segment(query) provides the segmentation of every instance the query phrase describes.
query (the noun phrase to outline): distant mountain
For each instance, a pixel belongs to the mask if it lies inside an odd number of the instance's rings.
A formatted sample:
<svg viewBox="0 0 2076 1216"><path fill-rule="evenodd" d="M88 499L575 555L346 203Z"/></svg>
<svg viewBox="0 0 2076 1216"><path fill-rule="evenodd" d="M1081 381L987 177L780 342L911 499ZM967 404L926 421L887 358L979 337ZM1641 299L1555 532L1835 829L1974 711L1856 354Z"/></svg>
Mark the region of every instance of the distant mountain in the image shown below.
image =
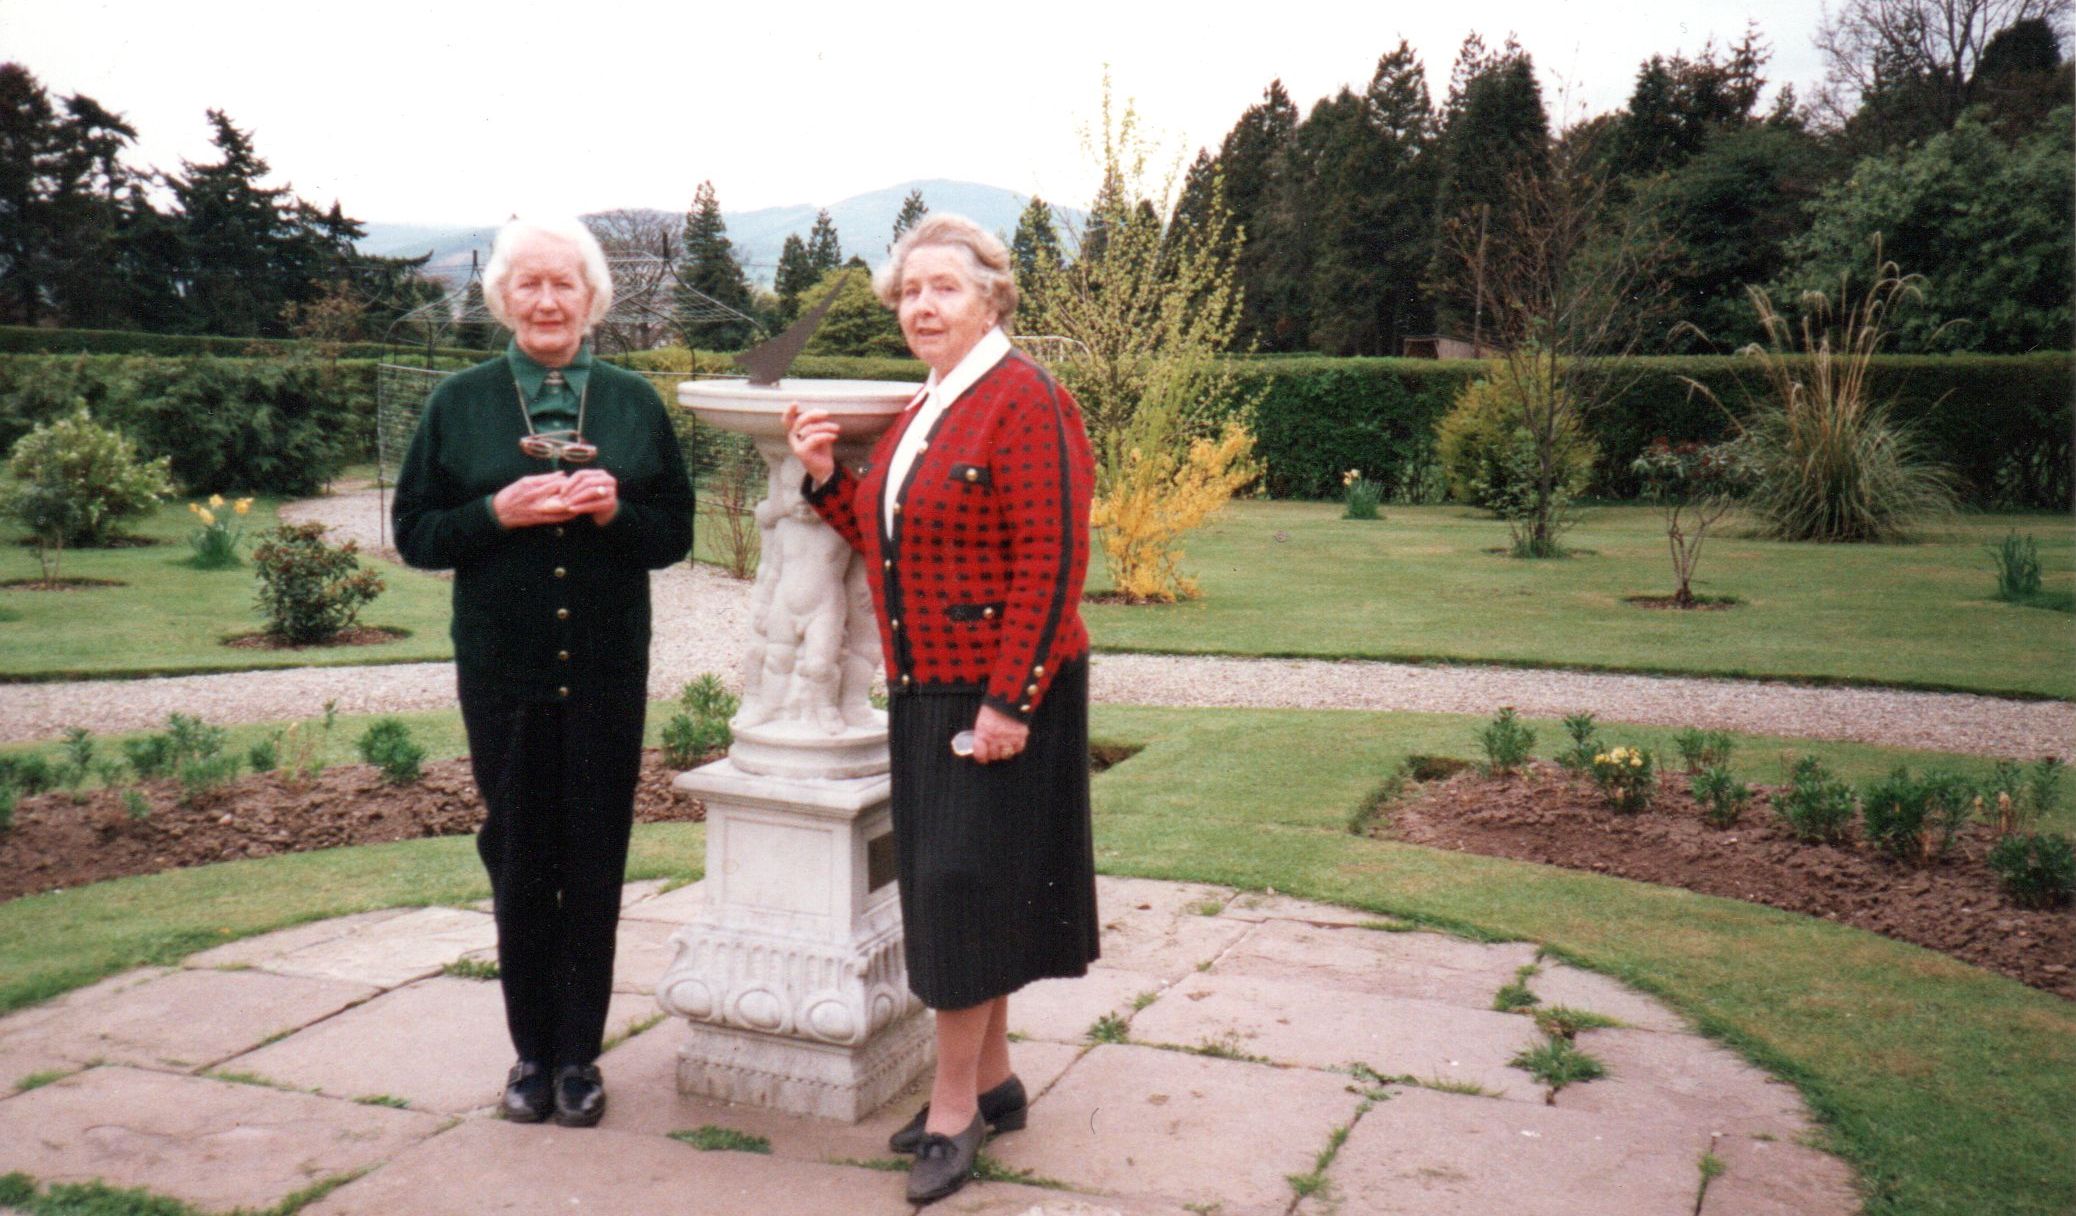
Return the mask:
<svg viewBox="0 0 2076 1216"><path fill-rule="evenodd" d="M929 209L963 214L1008 240L1030 196L985 184L941 179L906 182L827 204L847 258L856 253L875 267L884 261L894 221L907 194L919 188ZM437 227L369 222L358 246L363 253L379 256L417 256L430 253L429 272L456 283L466 280L472 252L486 262L497 227ZM769 288L785 238L795 233L805 239L819 209L813 204L801 204L723 213L730 238L752 281ZM1078 227L1085 213L1055 205L1056 224Z"/></svg>

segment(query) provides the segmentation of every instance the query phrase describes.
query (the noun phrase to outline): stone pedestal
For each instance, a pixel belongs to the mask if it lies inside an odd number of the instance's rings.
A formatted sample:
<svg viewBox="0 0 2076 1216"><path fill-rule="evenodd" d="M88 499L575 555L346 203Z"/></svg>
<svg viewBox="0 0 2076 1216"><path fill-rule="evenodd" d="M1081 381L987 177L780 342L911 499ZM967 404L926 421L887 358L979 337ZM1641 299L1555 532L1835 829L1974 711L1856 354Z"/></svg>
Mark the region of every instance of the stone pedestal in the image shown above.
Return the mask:
<svg viewBox="0 0 2076 1216"><path fill-rule="evenodd" d="M855 1122L903 1090L929 1060L930 1018L907 987L889 818L887 778L791 779L746 773L726 759L679 776L676 787L705 801L707 809L707 901L701 915L672 936L678 953L656 991L663 1008L691 1021L691 1036L681 1052L678 1074L681 1092Z"/></svg>
<svg viewBox="0 0 2076 1216"><path fill-rule="evenodd" d="M707 422L751 435L768 466L767 498L755 508L763 549L752 604L753 642L743 664L744 693L729 758L681 775L674 784L707 805L705 904L672 938L676 953L656 991L662 1008L691 1022L677 1071L680 1092L801 1114L857 1122L900 1092L930 1063L930 1017L907 986L889 814L885 715L868 703L880 653L861 561L801 498L802 470L786 449L778 418L791 400L832 412L842 429L837 458L854 463L913 395L914 385L801 381L763 389L738 381L689 381L679 399Z"/></svg>

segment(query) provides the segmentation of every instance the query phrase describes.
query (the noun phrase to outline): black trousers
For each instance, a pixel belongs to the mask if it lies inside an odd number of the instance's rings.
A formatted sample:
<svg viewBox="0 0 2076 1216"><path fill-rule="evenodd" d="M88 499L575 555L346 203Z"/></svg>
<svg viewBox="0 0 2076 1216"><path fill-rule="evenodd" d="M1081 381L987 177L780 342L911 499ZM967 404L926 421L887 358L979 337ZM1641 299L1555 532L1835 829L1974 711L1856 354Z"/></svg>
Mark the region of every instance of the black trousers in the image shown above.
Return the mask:
<svg viewBox="0 0 2076 1216"><path fill-rule="evenodd" d="M640 761L646 702L644 684L625 680L574 689L567 700L543 704L473 685L465 676L460 683L460 701L476 782L488 811L477 845L492 885L501 981L510 1035L518 1057L551 1066L590 1064L599 1055L611 991L616 932Z"/></svg>

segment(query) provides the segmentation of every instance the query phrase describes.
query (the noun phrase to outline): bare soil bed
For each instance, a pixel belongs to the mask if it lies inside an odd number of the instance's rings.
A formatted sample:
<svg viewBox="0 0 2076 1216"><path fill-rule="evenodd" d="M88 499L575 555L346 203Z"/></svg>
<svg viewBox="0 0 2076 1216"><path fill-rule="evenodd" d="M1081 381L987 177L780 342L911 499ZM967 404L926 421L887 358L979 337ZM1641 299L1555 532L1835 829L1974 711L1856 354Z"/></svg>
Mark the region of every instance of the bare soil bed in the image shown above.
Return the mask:
<svg viewBox="0 0 2076 1216"><path fill-rule="evenodd" d="M21 799L12 829L0 834L0 900L119 877L229 860L354 845L473 833L484 814L465 758L427 764L418 783L389 785L372 765L332 766L299 790L274 773L245 776L191 806L180 805L177 783L156 780L139 788L151 800L148 818L132 818L117 790L87 792L77 804L64 792ZM654 748L645 753L634 809L637 823L703 820L704 805L675 793L669 784L676 773Z"/></svg>
<svg viewBox="0 0 2076 1216"><path fill-rule="evenodd" d="M1735 827L1719 830L1706 826L1680 775L1662 775L1650 808L1631 816L1610 811L1590 779L1572 776L1554 764L1539 762L1517 776L1487 776L1473 768L1411 786L1372 829L1376 835L1412 843L1595 872L1753 902L1845 923L1945 953L2065 998L2076 999L2076 910L2028 911L2009 902L1984 860L1995 838L1989 825L1972 823L1946 859L1922 870L1893 862L1855 839L1839 846L1802 843L1788 832L1771 809L1772 788L1762 787Z"/></svg>

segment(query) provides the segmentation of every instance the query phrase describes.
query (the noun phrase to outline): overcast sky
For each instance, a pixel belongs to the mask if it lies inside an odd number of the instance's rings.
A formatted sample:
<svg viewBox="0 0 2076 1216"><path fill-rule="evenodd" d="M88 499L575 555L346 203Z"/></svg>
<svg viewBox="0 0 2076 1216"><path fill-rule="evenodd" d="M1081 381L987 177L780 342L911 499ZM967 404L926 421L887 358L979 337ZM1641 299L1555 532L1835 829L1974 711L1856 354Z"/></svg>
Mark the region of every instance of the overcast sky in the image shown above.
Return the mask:
<svg viewBox="0 0 2076 1216"><path fill-rule="evenodd" d="M581 212L622 206L684 210L698 182L711 178L726 209L822 203L906 180L939 177L977 181L1085 205L1095 177L1081 137L1096 116L1104 64L1171 158L1217 142L1272 78L1281 78L1302 111L1342 86L1366 84L1378 57L1406 38L1423 59L1438 102L1461 39L1475 29L1494 47L1513 32L1534 58L1552 115L1568 119L1621 106L1645 58L1736 41L1752 18L1775 52L1767 76L1806 97L1821 68L1811 45L1820 0L1478 0L1472 3L1333 4L1314 0L1260 0L1244 5L1058 0L1048 3L702 3L427 0L316 4L287 0L0 0L0 57L24 63L54 95L86 92L139 129L133 163L166 169L211 156L204 110L219 107L250 132L280 182L322 207L336 200L362 221L491 224L514 212Z"/></svg>

